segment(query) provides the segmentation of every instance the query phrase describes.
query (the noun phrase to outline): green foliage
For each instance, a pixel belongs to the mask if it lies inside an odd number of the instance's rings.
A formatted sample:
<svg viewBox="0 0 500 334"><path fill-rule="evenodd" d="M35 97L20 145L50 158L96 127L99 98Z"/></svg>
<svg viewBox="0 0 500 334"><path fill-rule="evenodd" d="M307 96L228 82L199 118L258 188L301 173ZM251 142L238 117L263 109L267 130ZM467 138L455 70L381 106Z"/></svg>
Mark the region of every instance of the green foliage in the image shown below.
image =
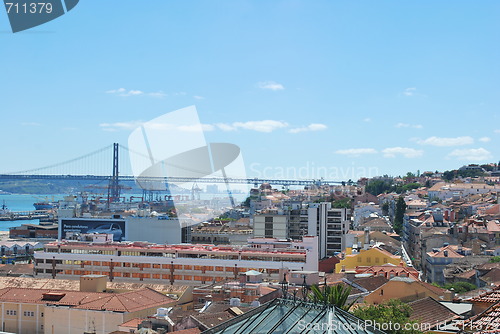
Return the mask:
<svg viewBox="0 0 500 334"><path fill-rule="evenodd" d="M403 196L399 196L399 197L396 203L395 217L394 218L393 227L396 233L400 234L402 231L404 214L406 210L406 204L404 200Z"/></svg>
<svg viewBox="0 0 500 334"><path fill-rule="evenodd" d="M447 171L443 172L443 176L442 177L445 181L449 181L453 180L456 176L456 170L450 170L452 171Z"/></svg>
<svg viewBox="0 0 500 334"><path fill-rule="evenodd" d="M392 299L377 305L370 305L366 307L361 307L354 310L352 314L364 320L370 320L378 324L381 329L382 327L387 334L413 334L422 333L419 331L412 328L417 327L411 325L418 323L415 321L410 321L410 317L412 310L408 304L396 299ZM389 322L392 324L389 329L386 329L383 324L389 324ZM400 324L398 326L393 324ZM409 326L405 324L410 324ZM404 329L409 328L411 329Z"/></svg>
<svg viewBox="0 0 500 334"><path fill-rule="evenodd" d="M467 292L473 290L474 290L478 287L476 285L466 282L456 282L454 283L449 283L444 285L444 288L450 290L453 288L454 292L457 293L462 293Z"/></svg>
<svg viewBox="0 0 500 334"><path fill-rule="evenodd" d="M330 286L326 285L321 289L318 285L314 285L311 287L312 293L312 297L321 302L336 306L346 311L348 311L357 300L357 299L348 304L347 303L348 298L351 292L352 288L351 286L347 286L343 284L335 284L337 285Z"/></svg>
<svg viewBox="0 0 500 334"><path fill-rule="evenodd" d="M245 207L249 207L248 208L250 207L250 203L251 199L250 197L247 197L244 202L243 201L241 205Z"/></svg>
<svg viewBox="0 0 500 334"><path fill-rule="evenodd" d="M392 188L392 180L388 180L372 179L367 184L365 188L366 192L376 196L382 193L389 192Z"/></svg>
<svg viewBox="0 0 500 334"><path fill-rule="evenodd" d="M494 256L490 258L489 262L492 263L500 262L500 256Z"/></svg>
<svg viewBox="0 0 500 334"><path fill-rule="evenodd" d="M388 202L384 202L382 205L382 213L384 216L388 216L389 212L389 206Z"/></svg>
<svg viewBox="0 0 500 334"><path fill-rule="evenodd" d="M419 183L397 184L394 184L392 180L383 180L375 179L369 181L365 188L366 192L367 192L376 196L382 193L392 192L401 193L415 189L420 188L422 185ZM413 178L415 174L408 173L411 174Z"/></svg>
<svg viewBox="0 0 500 334"><path fill-rule="evenodd" d="M393 191L400 194L400 193L404 193L404 192L419 188L422 186L420 183L410 183L402 185L397 185L393 186Z"/></svg>
<svg viewBox="0 0 500 334"><path fill-rule="evenodd" d="M333 202L332 205L333 208L351 208L351 206L352 200L349 198L342 198L344 199L340 199Z"/></svg>

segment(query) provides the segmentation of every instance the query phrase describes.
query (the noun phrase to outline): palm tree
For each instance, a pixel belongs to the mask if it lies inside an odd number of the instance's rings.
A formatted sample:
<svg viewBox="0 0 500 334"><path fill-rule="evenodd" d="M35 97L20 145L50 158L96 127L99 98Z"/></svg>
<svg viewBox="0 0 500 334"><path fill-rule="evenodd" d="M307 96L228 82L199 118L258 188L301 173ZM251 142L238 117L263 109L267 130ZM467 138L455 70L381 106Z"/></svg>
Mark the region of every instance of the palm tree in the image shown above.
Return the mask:
<svg viewBox="0 0 500 334"><path fill-rule="evenodd" d="M322 289L317 285L311 286L312 293L312 297L318 301L331 305L333 305L346 311L348 311L357 300L358 299L353 300L351 303L347 304L348 298L351 292L352 288L351 286L347 286L343 284L338 284L330 286L325 284Z"/></svg>

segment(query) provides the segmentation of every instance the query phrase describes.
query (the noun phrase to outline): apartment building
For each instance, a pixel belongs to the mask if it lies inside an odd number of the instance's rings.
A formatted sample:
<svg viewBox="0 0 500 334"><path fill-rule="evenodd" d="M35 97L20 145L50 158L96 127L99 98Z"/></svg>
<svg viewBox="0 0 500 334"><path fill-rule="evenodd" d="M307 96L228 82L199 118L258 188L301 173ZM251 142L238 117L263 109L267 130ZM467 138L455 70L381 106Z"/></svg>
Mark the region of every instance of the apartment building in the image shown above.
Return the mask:
<svg viewBox="0 0 500 334"><path fill-rule="evenodd" d="M278 238L300 240L302 236L307 235L308 223L308 210L302 207L301 202L299 201L289 204L285 201L283 204L283 208L275 209L268 209L258 214L254 215L253 219L254 225L254 238Z"/></svg>
<svg viewBox="0 0 500 334"><path fill-rule="evenodd" d="M338 252L342 252L346 247L346 235L349 230L350 220L350 210L345 208L332 208L330 202L323 202L321 203L311 203L308 209L308 235L318 237L318 244L319 258L321 259L333 256Z"/></svg>
<svg viewBox="0 0 500 334"><path fill-rule="evenodd" d="M147 288L129 292L119 293L89 292L64 290L21 288L10 287L0 289L1 331L23 334L78 334L85 333L106 334L116 330L120 324L137 317L144 317L154 314L157 308L174 306L176 301L157 291Z"/></svg>
<svg viewBox="0 0 500 334"><path fill-rule="evenodd" d="M155 283L168 281L172 284L189 285L197 285L237 278L239 273L255 270L263 273L263 278L267 280L280 280L280 272L305 270L318 271L317 237L304 237L303 242L296 242L287 247L262 247L262 244L250 244L245 247L184 244L178 245L163 245L140 242L120 243L116 242L94 243L75 241L60 241L46 244L43 252L35 252L35 276L45 278L77 279L83 274L106 275L111 281Z"/></svg>

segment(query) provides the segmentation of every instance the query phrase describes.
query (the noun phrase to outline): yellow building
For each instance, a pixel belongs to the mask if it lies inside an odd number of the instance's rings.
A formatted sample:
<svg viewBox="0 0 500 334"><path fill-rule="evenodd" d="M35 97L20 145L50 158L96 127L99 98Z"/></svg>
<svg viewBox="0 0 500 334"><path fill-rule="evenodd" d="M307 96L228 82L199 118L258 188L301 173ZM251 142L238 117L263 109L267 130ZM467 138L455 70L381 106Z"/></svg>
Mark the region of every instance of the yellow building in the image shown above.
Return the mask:
<svg viewBox="0 0 500 334"><path fill-rule="evenodd" d="M352 254L352 248L346 248L345 255L344 259L340 260L340 262L336 264L335 268L335 272L339 273L342 271L354 271L357 267L362 266L366 266L383 265L388 263L396 265L401 265L402 260L400 256L397 256L390 253L389 252L378 247L373 247L367 250L362 250L358 253Z"/></svg>
<svg viewBox="0 0 500 334"><path fill-rule="evenodd" d="M87 292L64 290L17 288L10 288L0 289L1 321L1 330L21 334L80 334L86 332L101 334L106 334L116 330L120 324L137 317L145 317L156 313L156 308L174 306L176 301L157 291L147 288L134 291L121 293Z"/></svg>
<svg viewBox="0 0 500 334"><path fill-rule="evenodd" d="M409 302L428 297L431 297L437 300L442 300L442 297L446 295L446 290L440 288L424 282L415 279L410 277L396 277L389 280L389 281L372 292L364 298L365 303L372 304L378 304L391 299L398 299L405 302Z"/></svg>

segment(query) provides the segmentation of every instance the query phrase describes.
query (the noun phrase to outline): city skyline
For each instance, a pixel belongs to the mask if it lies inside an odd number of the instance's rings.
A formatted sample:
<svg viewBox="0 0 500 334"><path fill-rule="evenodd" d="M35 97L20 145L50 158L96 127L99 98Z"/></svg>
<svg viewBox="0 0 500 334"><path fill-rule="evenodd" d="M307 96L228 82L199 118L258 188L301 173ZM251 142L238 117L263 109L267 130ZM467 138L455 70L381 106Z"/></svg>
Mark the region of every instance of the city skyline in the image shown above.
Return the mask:
<svg viewBox="0 0 500 334"><path fill-rule="evenodd" d="M2 173L46 166L86 154L114 142L126 143L128 136L140 123L181 108L195 104L208 142L230 142L242 148L248 177L354 179L362 176L403 175L407 172L454 169L467 164L499 161L498 88L498 37L493 34L500 26L497 20L500 4L491 1L480 4L454 3L453 8L445 4L384 2L374 3L283 1L269 3L220 1L190 3L153 1L139 8L135 2L109 1L105 3L84 2L63 17L25 32L11 34L5 12L0 12L0 35L5 51L0 56L5 69L0 86L3 121L0 125L3 146Z"/></svg>

